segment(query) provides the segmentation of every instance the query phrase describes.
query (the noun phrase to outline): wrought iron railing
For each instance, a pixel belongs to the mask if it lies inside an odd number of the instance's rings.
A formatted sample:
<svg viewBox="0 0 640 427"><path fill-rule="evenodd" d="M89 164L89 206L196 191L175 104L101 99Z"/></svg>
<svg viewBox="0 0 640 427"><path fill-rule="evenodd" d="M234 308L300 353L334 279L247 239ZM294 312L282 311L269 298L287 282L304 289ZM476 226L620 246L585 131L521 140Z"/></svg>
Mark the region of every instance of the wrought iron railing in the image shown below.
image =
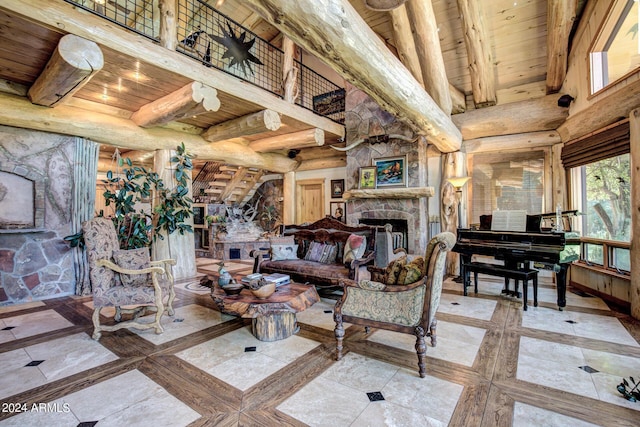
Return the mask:
<svg viewBox="0 0 640 427"><path fill-rule="evenodd" d="M159 12L153 1L145 0L64 0L67 2L75 5L83 9L94 13L112 22L153 40L157 40L159 31Z"/></svg>
<svg viewBox="0 0 640 427"><path fill-rule="evenodd" d="M207 67L213 67L253 84L278 96L283 97L282 75L283 51L223 14L202 0L185 0L178 2L177 19L178 44L176 50L200 62ZM151 0L64 0L68 2L105 18L112 22L153 40L158 41L160 12ZM296 104L340 123L344 123L344 106L345 90L298 61L294 61L298 71L298 88L295 100Z"/></svg>

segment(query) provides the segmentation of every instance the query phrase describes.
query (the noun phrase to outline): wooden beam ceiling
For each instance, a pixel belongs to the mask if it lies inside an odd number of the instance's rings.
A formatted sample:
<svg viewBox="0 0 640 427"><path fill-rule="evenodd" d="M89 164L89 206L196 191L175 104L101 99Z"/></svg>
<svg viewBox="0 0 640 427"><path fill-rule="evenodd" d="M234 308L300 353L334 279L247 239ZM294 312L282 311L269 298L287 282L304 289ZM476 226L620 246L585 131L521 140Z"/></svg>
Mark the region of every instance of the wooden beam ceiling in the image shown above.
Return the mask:
<svg viewBox="0 0 640 427"><path fill-rule="evenodd" d="M461 144L461 134L452 122L449 114L444 113L396 57L389 51L346 0L302 0L296 1L270 0L247 0L246 2L258 13L295 42L323 60L337 72L372 97L386 110L411 127L417 132L424 135L443 152L457 151Z"/></svg>

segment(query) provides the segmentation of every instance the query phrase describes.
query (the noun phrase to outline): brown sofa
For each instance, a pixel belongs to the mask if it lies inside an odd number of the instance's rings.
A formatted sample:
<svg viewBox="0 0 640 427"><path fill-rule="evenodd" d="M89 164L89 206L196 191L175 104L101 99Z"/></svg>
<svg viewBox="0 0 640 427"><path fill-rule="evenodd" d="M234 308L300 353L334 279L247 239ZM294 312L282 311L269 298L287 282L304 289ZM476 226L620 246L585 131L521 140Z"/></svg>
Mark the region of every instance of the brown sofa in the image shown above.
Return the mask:
<svg viewBox="0 0 640 427"><path fill-rule="evenodd" d="M298 246L297 257L300 259L270 260L270 250L258 250L252 251L251 255L254 259L254 272L264 274L281 273L290 275L292 280L301 283L307 283L322 287L340 287L339 282L344 279L358 280L360 267L373 263L376 245L376 234L377 228L373 226L363 226L353 227L331 218L327 217L308 225L292 225L284 227L283 236L293 236L295 242ZM304 259L312 241L336 245L337 251L335 261L329 264ZM366 248L363 256L345 265L343 261L345 243L351 234L366 236Z"/></svg>

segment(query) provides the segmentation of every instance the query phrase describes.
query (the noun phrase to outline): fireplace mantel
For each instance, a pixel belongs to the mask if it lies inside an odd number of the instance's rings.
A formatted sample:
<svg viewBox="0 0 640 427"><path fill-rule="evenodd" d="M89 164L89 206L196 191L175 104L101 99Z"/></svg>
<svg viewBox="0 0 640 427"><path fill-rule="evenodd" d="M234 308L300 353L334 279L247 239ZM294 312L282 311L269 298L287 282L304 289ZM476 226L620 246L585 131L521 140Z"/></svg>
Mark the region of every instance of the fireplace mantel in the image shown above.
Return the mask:
<svg viewBox="0 0 640 427"><path fill-rule="evenodd" d="M414 199L426 197L431 197L435 195L435 191L433 187L402 187L400 188L368 189L354 189L347 191L343 194L343 198L348 199Z"/></svg>

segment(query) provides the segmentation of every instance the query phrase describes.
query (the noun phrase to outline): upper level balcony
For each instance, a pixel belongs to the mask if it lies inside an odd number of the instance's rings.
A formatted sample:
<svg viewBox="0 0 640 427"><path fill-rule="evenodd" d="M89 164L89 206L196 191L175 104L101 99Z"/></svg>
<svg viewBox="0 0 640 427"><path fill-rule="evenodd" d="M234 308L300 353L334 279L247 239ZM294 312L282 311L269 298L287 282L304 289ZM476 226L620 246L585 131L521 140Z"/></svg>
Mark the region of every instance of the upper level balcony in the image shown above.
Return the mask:
<svg viewBox="0 0 640 427"><path fill-rule="evenodd" d="M31 128L88 137L99 142L132 149L146 150L175 147L182 140L202 159L220 160L282 172L294 169L284 150L297 148L296 140L305 146L337 143L344 137L344 89L311 69L276 45L268 42L201 0L159 1L135 0L10 0L0 5L0 17L7 28L0 36L3 47L0 51L0 78L4 83L3 91L28 98L31 103L51 107L44 111L13 98L5 100L12 109L24 109ZM284 143L257 148L256 143L282 136ZM51 66L54 56L62 57L63 71ZM78 39L66 47L60 40L68 34ZM78 58L84 58L89 64L72 64ZM43 93L51 93L54 98L47 101ZM76 82L67 88L68 80Z"/></svg>

